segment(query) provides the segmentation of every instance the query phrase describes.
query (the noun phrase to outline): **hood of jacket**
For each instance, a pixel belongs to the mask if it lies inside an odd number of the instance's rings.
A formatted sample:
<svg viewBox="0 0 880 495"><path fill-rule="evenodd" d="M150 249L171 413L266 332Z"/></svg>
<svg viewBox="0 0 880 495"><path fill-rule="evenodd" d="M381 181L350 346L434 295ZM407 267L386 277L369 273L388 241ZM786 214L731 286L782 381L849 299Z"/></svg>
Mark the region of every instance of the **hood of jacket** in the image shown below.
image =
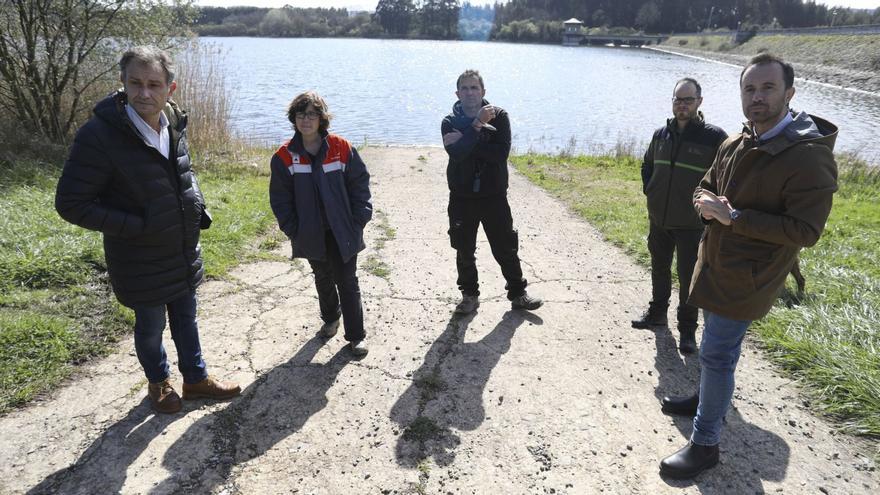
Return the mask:
<svg viewBox="0 0 880 495"><path fill-rule="evenodd" d="M453 105L451 114L453 126L457 129L463 129L471 125L475 117L468 117L465 113L461 101L456 101ZM483 106L491 104L484 98L482 101Z"/></svg>
<svg viewBox="0 0 880 495"><path fill-rule="evenodd" d="M780 134L763 143L758 144L760 149L772 155L777 155L794 145L799 143L810 142L826 146L833 151L838 133L838 127L825 119L803 112L797 112L791 110L793 120ZM753 141L757 139L752 125L746 121L743 130L743 139Z"/></svg>
<svg viewBox="0 0 880 495"><path fill-rule="evenodd" d="M135 127L126 114L125 107L127 103L127 96L123 89L119 89L98 102L95 106L93 110L94 115L115 127L122 128L128 128L137 135L139 135ZM178 135L186 127L188 118L186 113L171 99L166 103L164 111L169 122L169 129Z"/></svg>

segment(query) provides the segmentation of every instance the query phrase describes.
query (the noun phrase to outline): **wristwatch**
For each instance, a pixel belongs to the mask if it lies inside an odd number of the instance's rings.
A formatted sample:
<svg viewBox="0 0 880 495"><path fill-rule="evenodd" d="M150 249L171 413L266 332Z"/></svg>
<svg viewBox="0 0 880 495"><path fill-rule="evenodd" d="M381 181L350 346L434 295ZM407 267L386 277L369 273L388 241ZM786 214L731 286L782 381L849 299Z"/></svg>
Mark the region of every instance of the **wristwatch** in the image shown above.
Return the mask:
<svg viewBox="0 0 880 495"><path fill-rule="evenodd" d="M741 215L741 211L737 209L734 209L730 211L730 218L731 222L736 221Z"/></svg>

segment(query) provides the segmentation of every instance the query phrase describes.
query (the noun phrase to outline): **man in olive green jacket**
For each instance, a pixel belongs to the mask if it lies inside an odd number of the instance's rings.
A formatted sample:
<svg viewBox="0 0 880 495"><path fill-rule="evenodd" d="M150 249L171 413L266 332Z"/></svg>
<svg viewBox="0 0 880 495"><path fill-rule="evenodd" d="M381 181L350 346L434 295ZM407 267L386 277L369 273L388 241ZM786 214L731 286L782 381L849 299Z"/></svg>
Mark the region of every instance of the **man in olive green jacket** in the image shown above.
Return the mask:
<svg viewBox="0 0 880 495"><path fill-rule="evenodd" d="M833 193L837 190L837 170L833 154L837 128L826 120L789 110L789 102L795 93L793 68L777 57L766 53L753 58L742 71L740 83L743 111L748 121L742 133L730 138L722 144L714 163L694 193L694 206L708 224L700 246L688 302L704 309L705 322L700 353L701 374L699 395L685 399L664 399L663 410L675 413L695 413L693 433L687 446L660 462L661 473L674 478L690 478L718 463L722 421L731 401L734 388L734 374L744 335L750 323L768 313L794 264L800 248L814 245L819 239L831 210Z"/></svg>
<svg viewBox="0 0 880 495"><path fill-rule="evenodd" d="M712 163L719 145L728 137L723 130L706 122L699 110L702 100L700 84L694 78L683 78L676 83L672 99L673 118L669 119L665 126L656 130L643 160L642 169L643 192L646 196L649 221L648 247L651 257L652 298L647 309L639 319L632 320L633 328L649 329L667 325L667 311L672 290L671 267L674 253L677 258L676 266L679 283L679 292L677 312L677 325L680 336L679 347L682 353L690 354L696 351L695 335L698 323L698 308L687 303L689 288L703 226L692 205L693 191Z"/></svg>

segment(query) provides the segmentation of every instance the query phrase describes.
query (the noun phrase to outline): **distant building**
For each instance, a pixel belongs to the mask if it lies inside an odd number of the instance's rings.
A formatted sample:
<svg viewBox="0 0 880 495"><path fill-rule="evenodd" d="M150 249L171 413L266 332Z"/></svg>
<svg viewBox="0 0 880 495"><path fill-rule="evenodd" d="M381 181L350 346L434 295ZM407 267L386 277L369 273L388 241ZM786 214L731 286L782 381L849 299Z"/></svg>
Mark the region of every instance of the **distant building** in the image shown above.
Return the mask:
<svg viewBox="0 0 880 495"><path fill-rule="evenodd" d="M572 18L563 22L564 26L562 41L564 46L578 46L582 38L582 32L583 22L575 18Z"/></svg>

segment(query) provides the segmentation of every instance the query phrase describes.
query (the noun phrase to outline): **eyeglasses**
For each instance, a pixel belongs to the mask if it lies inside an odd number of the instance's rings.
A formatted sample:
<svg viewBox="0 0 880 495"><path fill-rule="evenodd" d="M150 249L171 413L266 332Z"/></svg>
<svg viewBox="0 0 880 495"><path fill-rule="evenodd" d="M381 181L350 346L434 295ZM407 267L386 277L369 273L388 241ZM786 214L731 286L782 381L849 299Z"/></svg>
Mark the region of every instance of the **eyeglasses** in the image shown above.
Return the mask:
<svg viewBox="0 0 880 495"><path fill-rule="evenodd" d="M681 98L677 97L673 97L672 100L673 104L677 105L680 104L692 105L698 98L692 97L687 97Z"/></svg>
<svg viewBox="0 0 880 495"><path fill-rule="evenodd" d="M295 115L296 118L302 120L317 120L320 116L319 112L310 111L306 112L297 112Z"/></svg>

